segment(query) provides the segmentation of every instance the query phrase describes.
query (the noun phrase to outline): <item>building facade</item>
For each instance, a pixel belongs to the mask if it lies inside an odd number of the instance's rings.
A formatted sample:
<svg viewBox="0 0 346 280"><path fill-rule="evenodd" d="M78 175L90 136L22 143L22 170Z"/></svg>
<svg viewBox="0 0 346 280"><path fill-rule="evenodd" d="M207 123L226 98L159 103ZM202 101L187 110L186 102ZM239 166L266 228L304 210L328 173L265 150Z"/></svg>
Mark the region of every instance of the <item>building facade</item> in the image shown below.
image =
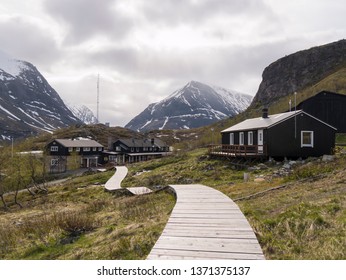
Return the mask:
<svg viewBox="0 0 346 280"><path fill-rule="evenodd" d="M102 152L104 151L104 147L96 141L88 139L81 140L71 139L55 139L47 144L46 148L47 158L47 164L48 164L50 173L60 173L75 169L82 168L88 168L97 167L101 159Z"/></svg>
<svg viewBox="0 0 346 280"><path fill-rule="evenodd" d="M217 146L213 146L210 153L234 157L248 157L301 158L320 156L333 153L335 145L335 134L337 129L315 117L301 110L268 116L268 111L264 111L262 117L246 120L229 128L222 131L222 145Z"/></svg>
<svg viewBox="0 0 346 280"><path fill-rule="evenodd" d="M304 101L297 105L297 109L301 110L312 115L338 129L338 133L346 133L346 95L327 91L322 91L316 95Z"/></svg>
<svg viewBox="0 0 346 280"><path fill-rule="evenodd" d="M104 151L105 162L109 162L117 164L123 164L144 161L165 156L170 154L170 147L165 144L162 140L156 138L146 139L141 139L125 138L116 140L112 145L112 151Z"/></svg>

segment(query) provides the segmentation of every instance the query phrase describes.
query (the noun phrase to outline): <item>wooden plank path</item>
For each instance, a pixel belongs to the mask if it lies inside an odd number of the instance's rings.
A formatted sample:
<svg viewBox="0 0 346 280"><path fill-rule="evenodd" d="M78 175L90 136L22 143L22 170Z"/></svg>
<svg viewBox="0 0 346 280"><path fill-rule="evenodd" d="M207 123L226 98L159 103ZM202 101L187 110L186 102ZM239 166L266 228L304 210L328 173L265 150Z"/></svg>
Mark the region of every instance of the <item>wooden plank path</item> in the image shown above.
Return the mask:
<svg viewBox="0 0 346 280"><path fill-rule="evenodd" d="M147 258L148 260L165 259L218 259L261 260L265 259L263 253L256 237L248 222L236 204L228 197L222 193L212 188L202 185L170 185L176 194L177 198L176 204L163 232L150 253Z"/></svg>
<svg viewBox="0 0 346 280"><path fill-rule="evenodd" d="M126 166L117 166L116 169L116 171L112 177L107 181L105 185L105 189L109 191L113 191L121 189L121 183L122 181L126 176L128 172L128 170Z"/></svg>
<svg viewBox="0 0 346 280"><path fill-rule="evenodd" d="M106 182L105 187L106 190L111 191L123 190L125 189L121 187L121 183L126 176L128 172L128 170L126 166L116 166L116 171L112 177ZM151 190L145 187L134 187L132 188L127 188L128 191L135 195L140 195L149 193L153 192Z"/></svg>

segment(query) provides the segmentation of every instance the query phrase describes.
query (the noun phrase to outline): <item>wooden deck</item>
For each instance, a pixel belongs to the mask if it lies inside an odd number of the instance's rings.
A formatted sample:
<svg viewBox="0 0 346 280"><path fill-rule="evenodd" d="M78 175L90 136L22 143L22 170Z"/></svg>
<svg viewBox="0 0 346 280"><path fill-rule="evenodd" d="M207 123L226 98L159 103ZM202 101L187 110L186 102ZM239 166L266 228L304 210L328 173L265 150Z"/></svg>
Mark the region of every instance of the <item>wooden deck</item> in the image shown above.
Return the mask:
<svg viewBox="0 0 346 280"><path fill-rule="evenodd" d="M229 157L234 158L238 157L247 158L259 158L266 157L267 155L267 149L266 145L228 145L221 144L217 145L209 145L208 152L211 156L212 155L220 157Z"/></svg>
<svg viewBox="0 0 346 280"><path fill-rule="evenodd" d="M204 259L263 260L264 256L254 233L246 219L236 204L228 197L215 189L202 185L170 185L177 197L177 201L165 229L148 256L147 260L166 259Z"/></svg>

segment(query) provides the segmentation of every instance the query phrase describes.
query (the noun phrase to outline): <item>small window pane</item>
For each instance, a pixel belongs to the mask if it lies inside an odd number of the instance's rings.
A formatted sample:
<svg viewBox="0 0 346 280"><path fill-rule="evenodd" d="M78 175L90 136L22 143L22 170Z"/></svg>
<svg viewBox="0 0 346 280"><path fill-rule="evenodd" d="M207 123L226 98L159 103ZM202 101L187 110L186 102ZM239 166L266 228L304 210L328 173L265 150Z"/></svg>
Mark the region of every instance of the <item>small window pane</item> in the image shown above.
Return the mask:
<svg viewBox="0 0 346 280"><path fill-rule="evenodd" d="M301 147L313 147L313 131L302 131L301 134Z"/></svg>

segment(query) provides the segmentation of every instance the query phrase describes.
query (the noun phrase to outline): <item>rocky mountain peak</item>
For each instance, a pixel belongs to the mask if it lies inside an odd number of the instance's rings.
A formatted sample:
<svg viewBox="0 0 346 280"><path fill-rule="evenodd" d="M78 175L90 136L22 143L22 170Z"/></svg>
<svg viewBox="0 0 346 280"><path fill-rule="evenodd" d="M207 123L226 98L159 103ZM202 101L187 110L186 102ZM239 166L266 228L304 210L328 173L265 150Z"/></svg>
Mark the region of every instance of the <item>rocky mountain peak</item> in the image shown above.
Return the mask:
<svg viewBox="0 0 346 280"><path fill-rule="evenodd" d="M129 122L125 127L137 131L145 131L159 129L185 129L194 128L207 125L222 119L233 116L246 109L250 104L252 97L244 94L214 86L210 86L196 81L191 81L181 88L175 91L166 98L156 103L150 104L144 111Z"/></svg>
<svg viewBox="0 0 346 280"><path fill-rule="evenodd" d="M43 131L48 132L80 122L65 105L58 94L49 84L35 66L28 62L13 59L3 53L0 53L0 140L5 140L14 137L16 138L38 133Z"/></svg>
<svg viewBox="0 0 346 280"><path fill-rule="evenodd" d="M262 81L251 105L255 107L263 105L267 105L281 97L288 95L301 90L307 87L315 84L332 73L342 68L346 68L346 40L341 40L336 42L300 51L282 58L274 62L264 69L262 76Z"/></svg>

